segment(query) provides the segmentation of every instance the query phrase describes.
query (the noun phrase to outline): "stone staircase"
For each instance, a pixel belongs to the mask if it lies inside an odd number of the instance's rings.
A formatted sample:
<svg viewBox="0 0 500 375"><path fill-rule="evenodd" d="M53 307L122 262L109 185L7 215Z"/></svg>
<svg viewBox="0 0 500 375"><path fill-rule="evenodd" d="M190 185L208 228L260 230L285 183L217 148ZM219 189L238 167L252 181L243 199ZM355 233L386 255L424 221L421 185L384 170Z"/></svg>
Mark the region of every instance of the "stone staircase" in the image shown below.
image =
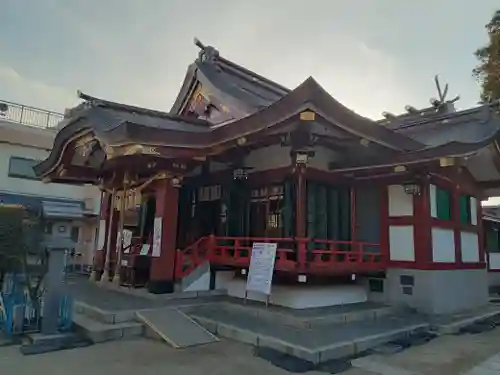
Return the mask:
<svg viewBox="0 0 500 375"><path fill-rule="evenodd" d="M119 311L113 312L105 311L78 301L75 305L75 310L73 319L76 330L79 334L94 343L99 343L109 341L125 339L141 336L145 333L143 324L137 321L135 311Z"/></svg>
<svg viewBox="0 0 500 375"><path fill-rule="evenodd" d="M370 349L392 341L405 338L428 329L430 325L423 317L404 310L368 302L346 306L301 310L272 307L267 308L261 305L228 302L183 309L187 314L215 335L254 345L258 348L270 348L317 364L329 360L355 356Z"/></svg>

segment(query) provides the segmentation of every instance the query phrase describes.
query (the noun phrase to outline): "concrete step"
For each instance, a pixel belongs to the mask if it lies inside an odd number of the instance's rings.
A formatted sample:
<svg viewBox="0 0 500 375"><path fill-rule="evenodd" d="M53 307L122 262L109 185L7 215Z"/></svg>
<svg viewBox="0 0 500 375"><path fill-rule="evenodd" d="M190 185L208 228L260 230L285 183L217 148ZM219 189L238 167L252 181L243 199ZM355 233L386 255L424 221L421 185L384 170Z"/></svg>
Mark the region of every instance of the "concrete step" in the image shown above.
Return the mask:
<svg viewBox="0 0 500 375"><path fill-rule="evenodd" d="M137 312L137 317L146 327L146 336L156 336L176 348L183 348L211 343L219 341L218 338L184 313L177 309L167 308L154 310Z"/></svg>
<svg viewBox="0 0 500 375"><path fill-rule="evenodd" d="M234 299L229 299L225 302L204 306L204 311L211 310L218 313L222 309L226 311L233 311L239 314L247 315L251 318L257 317L263 320L274 323L287 325L299 328L311 328L328 324L361 321L374 321L392 315L397 315L401 312L399 308L370 302L358 303L349 305L297 310L288 308L273 306L266 307L264 304L253 302L244 303L243 301ZM189 314L198 310L198 307L189 307L182 310Z"/></svg>
<svg viewBox="0 0 500 375"><path fill-rule="evenodd" d="M267 347L316 363L352 356L393 340L404 338L415 332L428 329L429 325L422 317L415 315L392 316L382 317L375 321L360 321L340 323L325 324L310 328L300 328L272 322L247 314L242 314L235 310L230 311L221 309L220 311L209 310L202 306L196 311L189 313L192 317L211 332L220 336L261 347Z"/></svg>
<svg viewBox="0 0 500 375"><path fill-rule="evenodd" d="M28 355L41 354L61 350L85 347L92 344L89 340L81 337L76 332L66 332L64 333L49 334L37 333L33 333L26 335L20 348L21 354Z"/></svg>
<svg viewBox="0 0 500 375"><path fill-rule="evenodd" d="M74 316L74 323L77 332L78 332L84 337L95 343L125 339L144 335L143 334L144 330L143 324L136 322L129 322L109 324L103 323L93 319L85 315L76 313Z"/></svg>
<svg viewBox="0 0 500 375"><path fill-rule="evenodd" d="M76 301L74 307L74 313L86 316L96 321L106 324L115 324L119 323L132 322L136 321L136 316L134 310L113 311L106 311L82 302Z"/></svg>

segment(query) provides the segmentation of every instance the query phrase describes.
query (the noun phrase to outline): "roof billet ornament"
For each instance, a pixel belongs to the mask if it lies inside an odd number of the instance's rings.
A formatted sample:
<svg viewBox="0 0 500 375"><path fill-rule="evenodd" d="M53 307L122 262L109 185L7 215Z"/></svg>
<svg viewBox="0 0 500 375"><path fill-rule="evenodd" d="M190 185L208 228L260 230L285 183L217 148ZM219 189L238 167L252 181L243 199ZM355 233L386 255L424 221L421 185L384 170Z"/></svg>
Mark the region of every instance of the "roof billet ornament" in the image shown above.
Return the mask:
<svg viewBox="0 0 500 375"><path fill-rule="evenodd" d="M406 111L411 114L415 114L419 112L416 108L410 105L406 105L405 108Z"/></svg>
<svg viewBox="0 0 500 375"><path fill-rule="evenodd" d="M385 111L383 113L382 111L382 116L387 120L393 120L397 117L395 115L389 112Z"/></svg>
<svg viewBox="0 0 500 375"><path fill-rule="evenodd" d="M194 42L196 46L200 48L200 50L198 58L199 62L204 63L204 62L211 63L215 63L217 59L219 56L219 51L214 48L215 47L209 46L205 46L198 38L194 38Z"/></svg>

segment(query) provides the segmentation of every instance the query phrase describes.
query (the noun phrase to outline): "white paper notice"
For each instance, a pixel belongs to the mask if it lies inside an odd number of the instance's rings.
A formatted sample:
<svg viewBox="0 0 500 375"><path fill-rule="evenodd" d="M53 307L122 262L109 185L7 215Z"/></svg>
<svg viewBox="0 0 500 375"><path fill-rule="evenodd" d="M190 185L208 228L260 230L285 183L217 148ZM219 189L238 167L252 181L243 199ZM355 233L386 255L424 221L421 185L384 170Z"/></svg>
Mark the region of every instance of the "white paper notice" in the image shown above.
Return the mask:
<svg viewBox="0 0 500 375"><path fill-rule="evenodd" d="M161 249L162 229L162 218L160 217L155 217L154 222L154 226L153 243L152 256L155 257L160 257L161 253Z"/></svg>
<svg viewBox="0 0 500 375"><path fill-rule="evenodd" d="M132 231L128 230L123 230L123 248L125 249L124 252L126 253L130 253L131 248L132 236Z"/></svg>
<svg viewBox="0 0 500 375"><path fill-rule="evenodd" d="M246 290L248 291L259 292L270 296L275 261L276 257L277 243L253 243L250 265L247 279Z"/></svg>
<svg viewBox="0 0 500 375"><path fill-rule="evenodd" d="M106 229L106 221L104 220L100 220L99 224L98 235L97 250L99 251L103 250L105 241Z"/></svg>

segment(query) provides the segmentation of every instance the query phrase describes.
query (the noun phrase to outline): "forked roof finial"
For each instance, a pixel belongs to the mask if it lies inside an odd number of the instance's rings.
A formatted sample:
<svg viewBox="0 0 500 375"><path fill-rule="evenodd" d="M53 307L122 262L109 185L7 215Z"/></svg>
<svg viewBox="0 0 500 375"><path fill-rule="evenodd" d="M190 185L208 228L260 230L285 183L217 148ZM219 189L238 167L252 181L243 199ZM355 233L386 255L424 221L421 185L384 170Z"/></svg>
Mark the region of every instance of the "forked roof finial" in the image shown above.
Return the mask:
<svg viewBox="0 0 500 375"><path fill-rule="evenodd" d="M451 100L447 100L448 88L449 87L447 83L446 83L443 91L441 87L438 75L435 75L434 79L439 99L431 98L430 102L434 107L438 108L443 106L448 103L452 104L460 99L460 96L458 95L452 99Z"/></svg>

